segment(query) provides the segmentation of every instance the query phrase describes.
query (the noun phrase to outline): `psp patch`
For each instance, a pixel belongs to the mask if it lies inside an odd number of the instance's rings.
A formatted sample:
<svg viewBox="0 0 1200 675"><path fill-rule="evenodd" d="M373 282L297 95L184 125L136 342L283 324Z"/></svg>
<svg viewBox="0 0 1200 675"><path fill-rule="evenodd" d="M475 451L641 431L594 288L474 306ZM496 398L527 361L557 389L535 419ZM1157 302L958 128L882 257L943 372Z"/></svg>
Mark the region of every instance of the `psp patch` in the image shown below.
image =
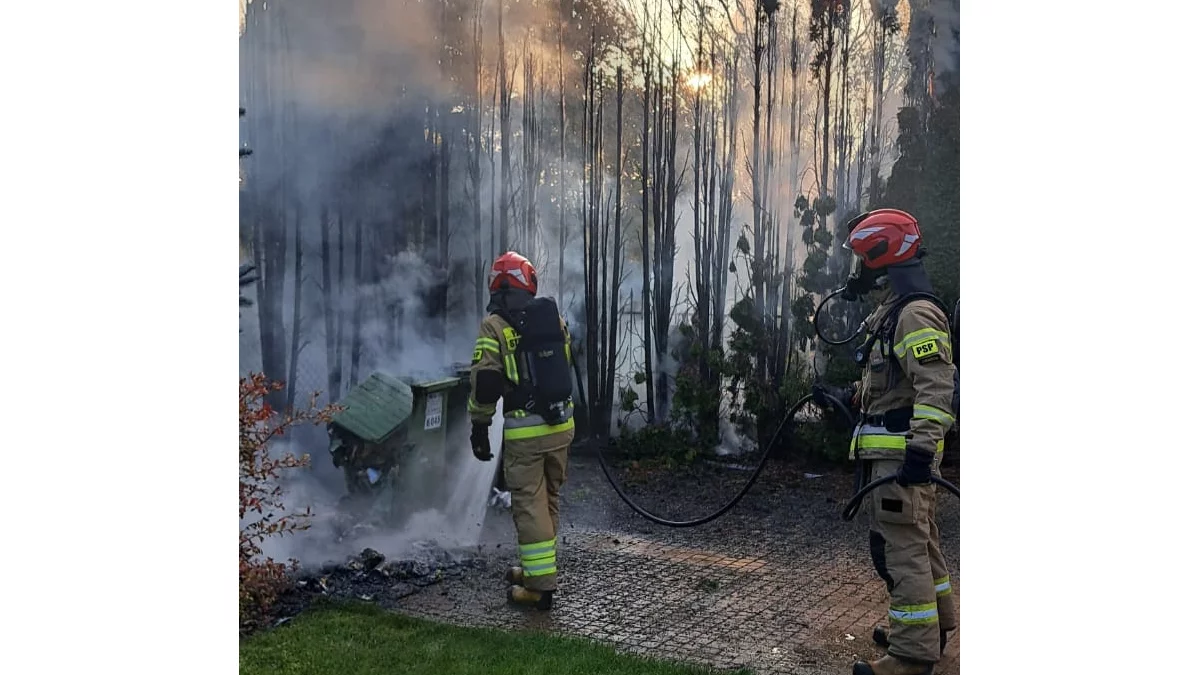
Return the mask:
<svg viewBox="0 0 1200 675"><path fill-rule="evenodd" d="M912 348L913 356L920 362L924 363L936 358L939 352L936 338L931 338L915 344Z"/></svg>

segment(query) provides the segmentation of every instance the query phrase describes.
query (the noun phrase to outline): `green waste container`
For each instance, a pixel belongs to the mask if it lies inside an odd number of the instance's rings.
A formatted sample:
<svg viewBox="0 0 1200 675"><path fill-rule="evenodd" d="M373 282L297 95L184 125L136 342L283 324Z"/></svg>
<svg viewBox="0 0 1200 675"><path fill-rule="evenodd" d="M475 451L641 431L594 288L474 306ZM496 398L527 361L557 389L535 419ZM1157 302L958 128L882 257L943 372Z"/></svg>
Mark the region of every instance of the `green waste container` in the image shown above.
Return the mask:
<svg viewBox="0 0 1200 675"><path fill-rule="evenodd" d="M376 372L354 387L338 403L342 409L334 415L327 427L330 439L330 452L333 465L342 469L351 506L360 515L376 521L389 521L393 518L392 507L396 500L396 477L415 449L408 435L414 404L414 393L409 384L400 379L382 372Z"/></svg>
<svg viewBox="0 0 1200 675"><path fill-rule="evenodd" d="M451 464L447 459L449 451L448 433L453 419L457 418L457 408L460 404L465 410L465 397L459 391L462 383L460 378L453 377L421 382L409 382L414 395L413 412L409 421L408 438L415 448L411 458L404 466L401 480L404 487L403 492L411 507L418 505L440 508L447 498L448 468Z"/></svg>
<svg viewBox="0 0 1200 675"><path fill-rule="evenodd" d="M442 508L449 496L450 470L461 453L469 453L469 424L465 424L469 379L463 368L456 368L454 377L422 381L376 372L351 390L339 403L343 408L329 423L330 451L335 465L343 469L350 498L369 508L373 520L400 525L414 510Z"/></svg>

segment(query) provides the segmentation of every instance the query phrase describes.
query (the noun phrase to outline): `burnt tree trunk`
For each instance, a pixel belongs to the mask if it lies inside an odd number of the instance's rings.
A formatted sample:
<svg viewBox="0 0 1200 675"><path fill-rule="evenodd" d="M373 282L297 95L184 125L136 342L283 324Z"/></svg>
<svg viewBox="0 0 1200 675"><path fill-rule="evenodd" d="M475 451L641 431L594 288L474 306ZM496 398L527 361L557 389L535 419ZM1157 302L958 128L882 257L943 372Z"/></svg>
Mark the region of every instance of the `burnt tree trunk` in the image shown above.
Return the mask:
<svg viewBox="0 0 1200 675"><path fill-rule="evenodd" d="M511 101L509 88L503 22L503 0L500 1L499 8L498 31L499 67L500 78L499 85L499 98L501 133L501 190L499 199L500 205L499 244L497 253L508 251L512 244L509 220L510 199L512 194L511 185L511 144L512 140L511 117Z"/></svg>
<svg viewBox="0 0 1200 675"><path fill-rule="evenodd" d="M336 340L338 309L335 293L332 252L330 230L332 223L327 206L322 206L320 223L322 274L322 302L326 359L327 391L329 402L337 401L340 397L340 384L335 377L339 370L338 363L340 356Z"/></svg>
<svg viewBox="0 0 1200 675"><path fill-rule="evenodd" d="M351 364L349 385L353 388L359 381L359 369L361 360L363 343L362 339L364 302L362 296L362 288L365 276L364 264L363 243L364 229L361 215L356 219L355 228L354 263L354 279L352 331L351 346Z"/></svg>
<svg viewBox="0 0 1200 675"><path fill-rule="evenodd" d="M605 399L607 413L603 419L611 425L612 407L615 390L615 377L617 365L617 334L620 323L618 307L622 261L624 257L622 247L622 179L624 163L623 135L624 117L623 113L624 87L623 68L617 68L616 114L616 128L617 132L616 147L617 160L616 167L616 198L613 231L613 243L610 255L612 260L609 296L610 302L608 332L606 381L605 388L607 395Z"/></svg>
<svg viewBox="0 0 1200 675"><path fill-rule="evenodd" d="M650 168L649 157L650 135L650 100L652 95L651 80L651 71L649 51L644 41L643 46L643 64L644 85L642 125L642 160L640 171L642 194L642 233L641 237L643 286L642 291L643 347L645 365L645 379L647 414L649 423L657 422L654 391L654 380L651 317L652 312L650 270L653 261L650 248L650 193L649 178Z"/></svg>
<svg viewBox="0 0 1200 675"><path fill-rule="evenodd" d="M292 333L291 339L289 373L286 385L287 398L286 403L287 409L293 409L297 390L297 380L301 350L302 286L303 277L302 270L302 251L301 220L300 209L296 208L292 215L294 226L295 251L294 255Z"/></svg>

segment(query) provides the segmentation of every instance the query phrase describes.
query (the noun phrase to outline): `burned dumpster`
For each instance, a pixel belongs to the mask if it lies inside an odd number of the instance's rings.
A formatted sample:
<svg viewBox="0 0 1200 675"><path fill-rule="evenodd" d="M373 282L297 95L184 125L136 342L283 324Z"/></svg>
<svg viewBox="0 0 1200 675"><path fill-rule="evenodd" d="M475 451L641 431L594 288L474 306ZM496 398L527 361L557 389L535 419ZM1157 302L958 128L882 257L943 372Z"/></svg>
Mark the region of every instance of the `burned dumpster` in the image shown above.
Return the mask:
<svg viewBox="0 0 1200 675"><path fill-rule="evenodd" d="M445 500L448 468L447 453L463 442L448 431L461 415L465 415L467 380L461 377L417 381L377 372L351 390L339 403L342 408L328 425L331 457L335 466L341 468L346 480L347 498L356 514L379 524L387 522L396 524L414 509L439 508Z"/></svg>
<svg viewBox="0 0 1200 675"><path fill-rule="evenodd" d="M410 454L414 446L407 440L407 429L413 406L413 393L409 385L398 378L377 372L355 387L339 402L341 408L328 425L331 458L334 466L342 469L346 484L348 502L362 509L382 509L387 512L376 514L386 517L394 500L392 493L396 471L405 455Z"/></svg>

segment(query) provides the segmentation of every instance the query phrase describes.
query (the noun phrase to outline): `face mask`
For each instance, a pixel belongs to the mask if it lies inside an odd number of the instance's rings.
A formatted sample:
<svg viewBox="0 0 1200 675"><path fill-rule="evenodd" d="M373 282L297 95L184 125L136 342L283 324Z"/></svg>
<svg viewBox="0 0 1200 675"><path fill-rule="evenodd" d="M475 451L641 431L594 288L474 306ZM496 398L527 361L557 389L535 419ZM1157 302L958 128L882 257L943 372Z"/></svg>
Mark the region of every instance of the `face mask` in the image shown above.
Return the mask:
<svg viewBox="0 0 1200 675"><path fill-rule="evenodd" d="M887 279L883 270L872 270L865 268L860 257L852 254L851 269L843 297L847 300L857 300L869 294L876 289L886 284Z"/></svg>

